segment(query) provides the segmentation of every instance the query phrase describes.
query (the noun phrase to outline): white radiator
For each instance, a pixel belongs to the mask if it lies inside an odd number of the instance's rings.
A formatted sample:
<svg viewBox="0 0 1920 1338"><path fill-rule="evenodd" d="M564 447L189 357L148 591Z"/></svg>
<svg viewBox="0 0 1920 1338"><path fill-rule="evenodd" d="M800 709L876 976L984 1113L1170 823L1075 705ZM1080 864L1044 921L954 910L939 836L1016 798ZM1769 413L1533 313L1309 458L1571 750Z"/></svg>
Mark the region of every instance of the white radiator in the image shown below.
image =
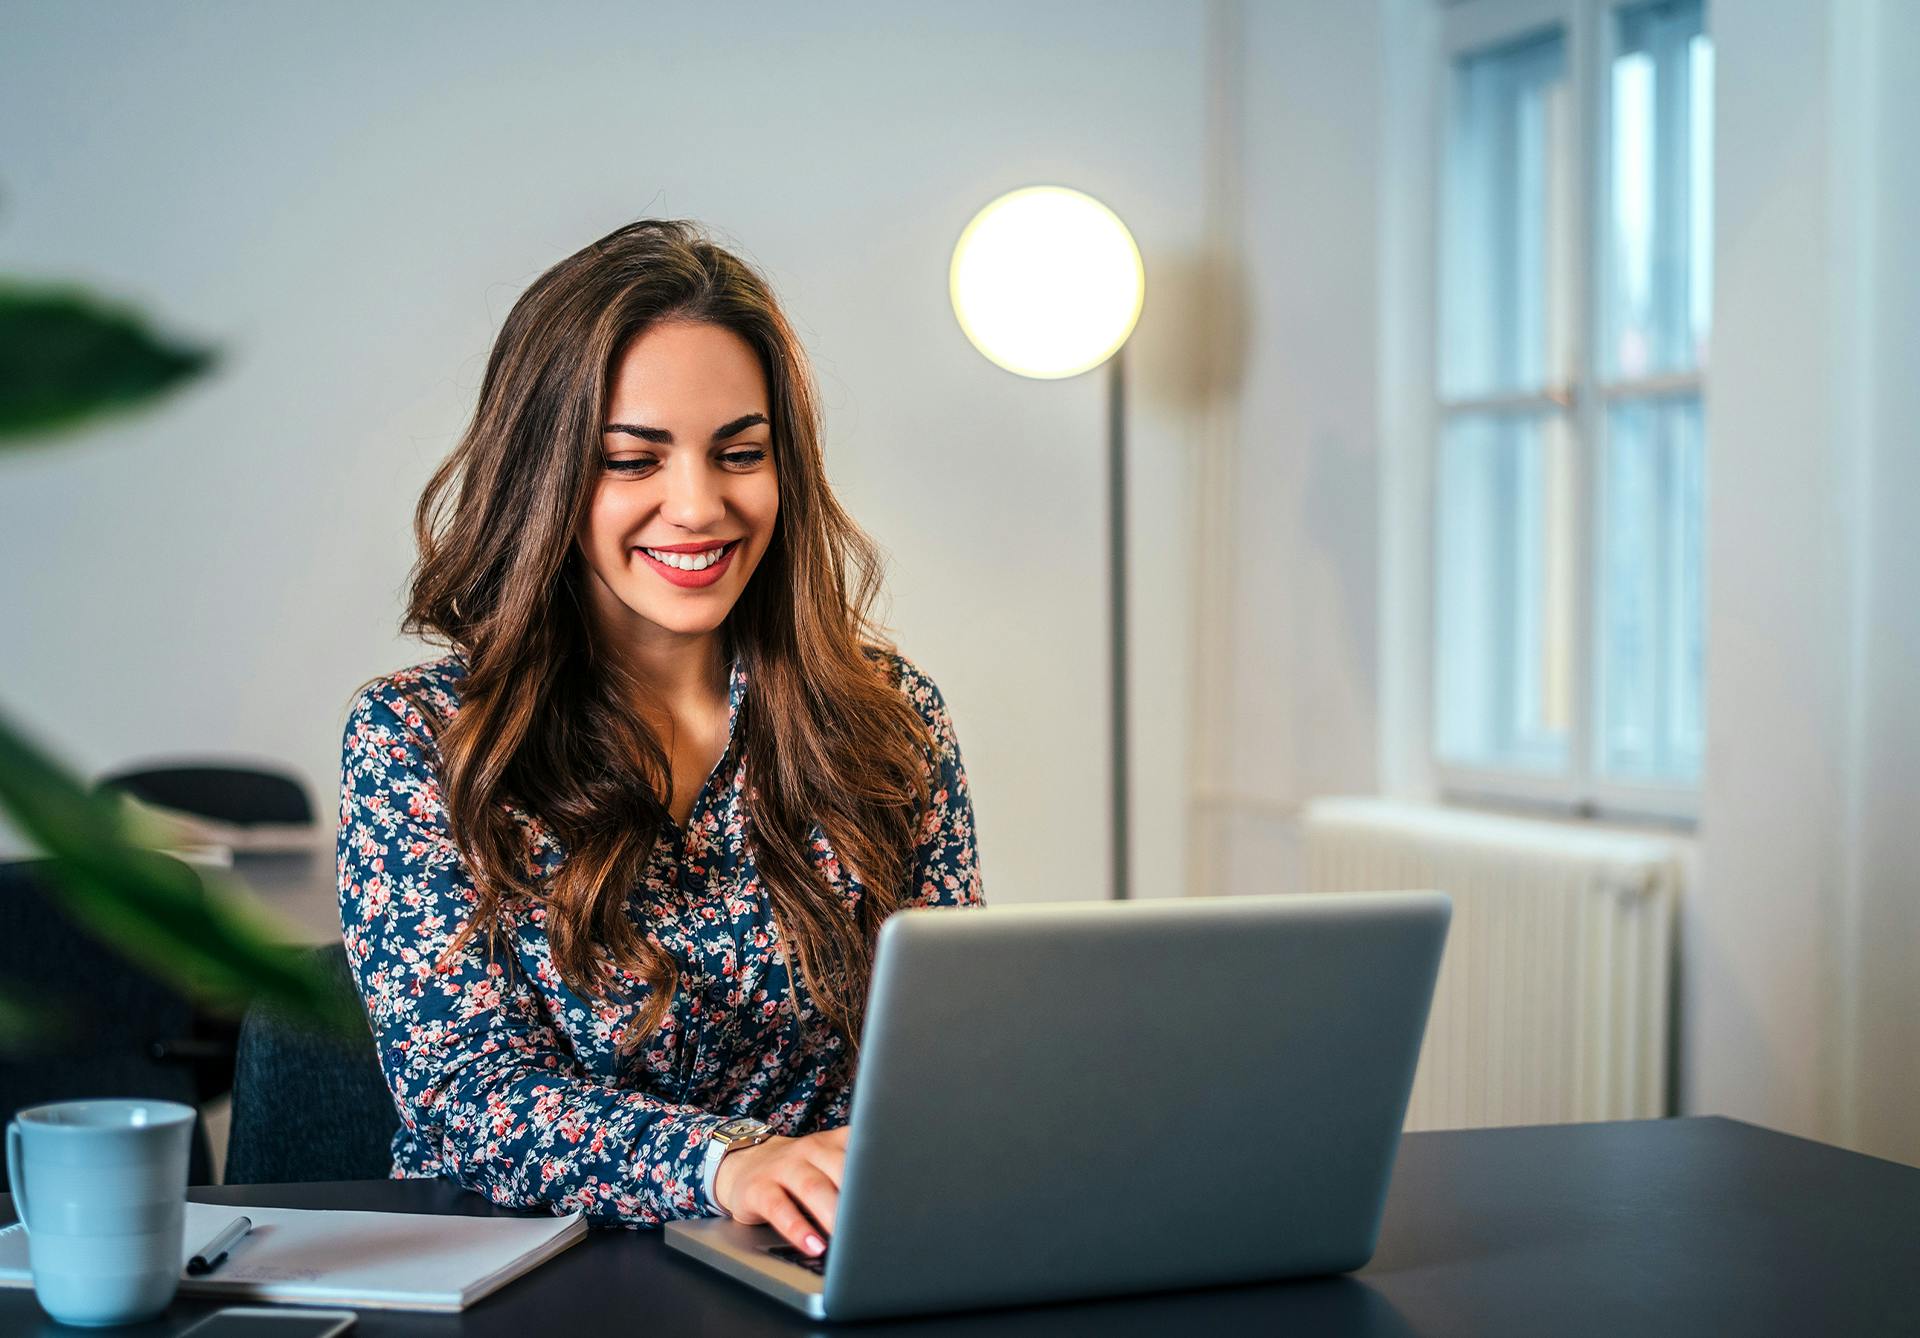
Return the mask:
<svg viewBox="0 0 1920 1338"><path fill-rule="evenodd" d="M1667 1062L1671 989L1670 946L1680 867L1676 845L1660 838L1384 800L1342 798L1313 801L1302 818L1311 892L1439 889L1453 896L1453 917L1405 1126L1412 1130L1652 1117L1667 1114Z"/></svg>

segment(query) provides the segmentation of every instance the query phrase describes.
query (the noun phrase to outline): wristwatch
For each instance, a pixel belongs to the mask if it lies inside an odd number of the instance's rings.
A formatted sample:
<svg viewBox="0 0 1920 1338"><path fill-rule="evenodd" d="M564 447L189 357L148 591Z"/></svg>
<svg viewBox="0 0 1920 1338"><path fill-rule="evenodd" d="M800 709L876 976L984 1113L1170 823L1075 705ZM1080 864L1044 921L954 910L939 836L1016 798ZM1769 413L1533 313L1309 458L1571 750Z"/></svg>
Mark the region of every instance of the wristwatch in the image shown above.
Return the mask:
<svg viewBox="0 0 1920 1338"><path fill-rule="evenodd" d="M773 1130L767 1122L751 1117L735 1117L720 1123L709 1135L702 1170L703 1189L708 1200L719 1207L713 1191L720 1162L728 1152L762 1143L773 1136Z"/></svg>

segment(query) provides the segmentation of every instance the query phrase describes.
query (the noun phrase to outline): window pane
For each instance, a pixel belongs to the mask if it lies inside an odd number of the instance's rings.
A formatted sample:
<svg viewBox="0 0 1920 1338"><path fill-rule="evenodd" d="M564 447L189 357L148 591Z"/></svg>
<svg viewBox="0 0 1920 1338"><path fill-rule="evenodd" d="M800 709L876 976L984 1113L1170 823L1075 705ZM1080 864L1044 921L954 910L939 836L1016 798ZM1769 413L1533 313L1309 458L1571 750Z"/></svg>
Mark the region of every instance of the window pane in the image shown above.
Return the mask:
<svg viewBox="0 0 1920 1338"><path fill-rule="evenodd" d="M1705 366L1711 293L1712 50L1704 29L1700 0L1665 0L1617 12L1618 42L1610 80L1610 206L1606 222L1607 308L1606 374L1613 380L1692 370Z"/></svg>
<svg viewBox="0 0 1920 1338"><path fill-rule="evenodd" d="M1531 392L1570 381L1570 303L1574 288L1570 98L1563 35L1558 29L1455 61L1448 157L1446 166L1440 385L1447 398Z"/></svg>
<svg viewBox="0 0 1920 1338"><path fill-rule="evenodd" d="M1436 599L1437 749L1444 762L1553 772L1566 768L1571 703L1573 467L1565 416L1554 414L1457 414L1446 427L1441 444Z"/></svg>
<svg viewBox="0 0 1920 1338"><path fill-rule="evenodd" d="M1600 541L1599 766L1615 778L1691 782L1699 776L1703 735L1702 686L1704 456L1701 405L1697 395L1620 404L1609 413Z"/></svg>

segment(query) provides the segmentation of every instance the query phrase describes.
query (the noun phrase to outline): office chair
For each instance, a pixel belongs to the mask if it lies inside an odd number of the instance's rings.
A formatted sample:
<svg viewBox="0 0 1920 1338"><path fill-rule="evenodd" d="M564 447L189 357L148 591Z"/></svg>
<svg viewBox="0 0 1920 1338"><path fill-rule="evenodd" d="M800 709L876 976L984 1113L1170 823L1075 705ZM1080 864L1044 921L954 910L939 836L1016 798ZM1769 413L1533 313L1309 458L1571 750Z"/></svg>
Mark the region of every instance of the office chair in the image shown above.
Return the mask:
<svg viewBox="0 0 1920 1338"><path fill-rule="evenodd" d="M27 1008L33 1033L16 1052L0 1054L0 1118L10 1119L19 1109L48 1102L94 1098L142 1098L168 1100L199 1107L194 1063L206 1060L205 1044L192 1035L194 1008L186 996L117 953L69 918L51 889L52 860L0 862L0 988ZM189 1183L210 1184L212 1159L204 1120L196 1116L189 1157Z"/></svg>
<svg viewBox="0 0 1920 1338"><path fill-rule="evenodd" d="M314 821L314 808L302 782L287 774L259 768L185 762L179 764L128 769L101 778L97 788L123 791L150 805L243 828L263 825L284 826L311 825Z"/></svg>
<svg viewBox="0 0 1920 1338"><path fill-rule="evenodd" d="M349 1039L296 1024L271 1005L257 1004L248 1010L240 1030L225 1181L230 1184L276 1183L389 1178L391 1168L391 1143L400 1122L379 1064L370 1031ZM359 1008L343 944L311 950L341 996Z"/></svg>
<svg viewBox="0 0 1920 1338"><path fill-rule="evenodd" d="M239 833L272 831L283 838L288 829L316 829L314 807L302 782L287 773L258 767L192 760L127 768L101 777L95 790L121 792L155 808L215 823ZM238 1023L231 1018L196 1012L190 1033L200 1055L194 1064L197 1104L209 1103L232 1089ZM235 850L236 869L247 863L272 865L288 856L273 854L245 855Z"/></svg>

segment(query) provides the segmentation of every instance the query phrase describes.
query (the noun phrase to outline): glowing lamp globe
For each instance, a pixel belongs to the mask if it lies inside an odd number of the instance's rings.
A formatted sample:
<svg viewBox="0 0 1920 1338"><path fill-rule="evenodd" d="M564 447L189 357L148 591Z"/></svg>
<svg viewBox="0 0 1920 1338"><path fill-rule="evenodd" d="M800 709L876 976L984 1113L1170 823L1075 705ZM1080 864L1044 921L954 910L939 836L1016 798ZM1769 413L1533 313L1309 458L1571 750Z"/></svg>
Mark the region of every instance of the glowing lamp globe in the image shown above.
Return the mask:
<svg viewBox="0 0 1920 1338"><path fill-rule="evenodd" d="M1016 190L991 202L970 221L957 242L950 267L950 296L959 323L972 344L993 363L1021 375L1041 379L1066 378L1096 368L1122 347L1137 322L1143 305L1145 278L1140 253L1124 223L1108 207L1086 194L1062 187L1041 186Z"/></svg>

